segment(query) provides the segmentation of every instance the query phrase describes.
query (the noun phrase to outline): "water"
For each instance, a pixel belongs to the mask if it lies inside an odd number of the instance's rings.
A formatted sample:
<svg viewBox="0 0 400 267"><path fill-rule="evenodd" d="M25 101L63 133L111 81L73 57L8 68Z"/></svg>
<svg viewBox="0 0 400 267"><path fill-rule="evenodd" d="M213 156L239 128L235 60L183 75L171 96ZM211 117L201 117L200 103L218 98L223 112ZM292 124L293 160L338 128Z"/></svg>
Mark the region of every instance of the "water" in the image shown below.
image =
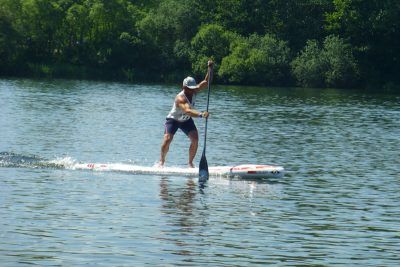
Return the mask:
<svg viewBox="0 0 400 267"><path fill-rule="evenodd" d="M125 163L152 166L158 159L165 117L179 88L172 85L152 85L75 81L39 81L15 79L0 81L0 154L3 161L0 166L0 266L135 266L139 265L162 266L255 266L260 265L297 266L301 265L382 266L396 266L400 264L400 151L400 96L357 91L212 86L207 141L207 158L209 165L224 165L258 163L283 165L288 172L283 179L257 181L219 178L211 179L205 189L198 188L197 177L134 175L119 173L69 170L48 165L31 164L36 161ZM167 158L168 166L186 166L189 140L181 133L177 133ZM206 94L201 93L197 102L199 110L205 110ZM202 137L205 121L195 120ZM12 162L6 160L6 155L13 155ZM201 145L196 160L200 160Z"/></svg>

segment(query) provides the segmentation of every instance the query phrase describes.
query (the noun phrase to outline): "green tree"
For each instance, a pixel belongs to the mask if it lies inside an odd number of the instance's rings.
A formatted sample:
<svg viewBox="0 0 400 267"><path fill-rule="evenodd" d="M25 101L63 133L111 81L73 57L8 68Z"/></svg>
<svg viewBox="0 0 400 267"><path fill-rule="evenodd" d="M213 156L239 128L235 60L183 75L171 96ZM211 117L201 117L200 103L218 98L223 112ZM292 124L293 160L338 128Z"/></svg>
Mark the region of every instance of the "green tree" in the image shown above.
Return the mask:
<svg viewBox="0 0 400 267"><path fill-rule="evenodd" d="M223 59L219 73L222 78L226 81L233 83L259 84L276 85L284 82L285 78L288 78L289 66L289 60L290 50L287 46L286 42L277 39L270 35L260 36L254 34L247 38L243 37L232 43L231 48L231 53Z"/></svg>
<svg viewBox="0 0 400 267"><path fill-rule="evenodd" d="M400 47L400 1L394 0L371 0L367 1L359 0L333 0L334 10L326 15L327 27L332 33L337 34L343 38L349 40L349 42L355 50L356 56L360 63L361 74L364 78L367 84L372 84L380 86L385 83L392 82L400 84L400 78L398 74L400 71L400 53L398 48Z"/></svg>
<svg viewBox="0 0 400 267"><path fill-rule="evenodd" d="M326 86L331 87L351 87L355 85L358 81L358 66L352 52L350 45L344 42L345 41L337 36L332 35L327 37L324 41L324 47L322 53L322 57L326 62L326 70L324 76Z"/></svg>
<svg viewBox="0 0 400 267"><path fill-rule="evenodd" d="M18 44L20 37L18 33L12 24L11 20L6 11L0 8L0 72L6 73L10 73L10 66L15 66L18 59Z"/></svg>
<svg viewBox="0 0 400 267"><path fill-rule="evenodd" d="M23 33L27 38L27 52L26 56L29 62L47 62L52 60L55 52L59 50L60 45L60 41L57 37L57 32L61 27L63 19L63 8L61 4L64 4L64 0L55 1L41 0L20 0L20 13L16 15L21 21L21 28Z"/></svg>
<svg viewBox="0 0 400 267"><path fill-rule="evenodd" d="M305 87L322 87L324 84L324 73L326 66L324 59L321 57L322 51L318 44L317 40L309 40L304 48L295 59L291 62L292 68L292 72L294 76L297 81L298 85Z"/></svg>
<svg viewBox="0 0 400 267"><path fill-rule="evenodd" d="M138 24L140 33L140 37L145 44L144 49L147 59L143 59L143 64L147 64L147 68L153 72L164 73L179 68L190 68L189 59L189 40L196 34L199 23L197 16L196 10L192 8L192 0L167 0L161 2L159 6L149 12Z"/></svg>
<svg viewBox="0 0 400 267"><path fill-rule="evenodd" d="M333 9L332 0L288 0L284 1L276 0L270 0L265 17L265 22L266 33L270 33L275 35L279 38L288 42L289 47L295 51L302 49L308 40L313 39L318 40L322 40L326 34L325 27L325 14Z"/></svg>
<svg viewBox="0 0 400 267"><path fill-rule="evenodd" d="M61 36L63 41L63 47L61 52L64 56L64 60L72 63L79 64L84 64L87 58L86 59L85 47L88 43L89 39L90 25L88 17L89 15L89 11L87 7L82 4L74 3L66 10L63 35Z"/></svg>
<svg viewBox="0 0 400 267"><path fill-rule="evenodd" d="M214 71L214 73L218 73L218 66L222 59L229 54L229 49L230 45L233 40L237 39L237 35L231 32L225 30L222 26L214 24L208 24L201 27L198 32L194 37L191 42L191 54L192 68L196 75L203 75L204 71L204 67L209 59L213 59L216 64Z"/></svg>
<svg viewBox="0 0 400 267"><path fill-rule="evenodd" d="M324 35L325 30L323 26L325 21L325 13L330 11L333 7L332 0L288 0L284 1L278 0L221 0L217 1L211 0L194 0L195 9L199 10L201 20L208 24L212 23L220 25L226 29L240 34L246 37L254 33L260 35L271 34L282 40L288 41L288 45L294 49L301 49L308 39L322 39Z"/></svg>
<svg viewBox="0 0 400 267"><path fill-rule="evenodd" d="M126 33L130 33L135 37L135 20L138 20L139 13L133 8L131 3L127 0L86 0L85 5L89 8L88 18L90 25L89 39L92 63L100 66L104 65L105 66L117 67L124 58L124 54L121 50L121 34L126 38Z"/></svg>
<svg viewBox="0 0 400 267"><path fill-rule="evenodd" d="M269 5L269 1L257 0L221 0L217 1L209 0L194 0L194 8L199 10L201 20L208 24L217 24L228 30L236 32L242 35L247 35L251 33L259 33L261 34L265 32L266 10L268 10Z"/></svg>
<svg viewBox="0 0 400 267"><path fill-rule="evenodd" d="M306 87L323 87L327 86L332 87L350 87L356 84L358 77L358 68L350 47L343 39L333 35L325 38L322 49L316 40L312 40L308 41L306 46L292 62L292 72L297 81L298 85Z"/></svg>

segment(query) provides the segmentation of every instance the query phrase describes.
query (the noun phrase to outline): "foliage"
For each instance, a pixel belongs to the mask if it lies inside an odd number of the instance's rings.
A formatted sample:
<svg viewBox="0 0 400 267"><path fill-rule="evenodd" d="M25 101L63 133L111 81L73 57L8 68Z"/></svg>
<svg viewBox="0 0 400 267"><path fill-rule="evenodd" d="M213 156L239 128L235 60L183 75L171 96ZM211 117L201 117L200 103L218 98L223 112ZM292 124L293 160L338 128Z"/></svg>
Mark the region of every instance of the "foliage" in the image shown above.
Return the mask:
<svg viewBox="0 0 400 267"><path fill-rule="evenodd" d="M276 85L284 82L289 66L289 55L290 51L285 42L277 39L270 35L261 36L254 34L247 38L242 38L231 44L231 53L223 59L219 73L226 81L233 83L248 83L255 82L258 84Z"/></svg>
<svg viewBox="0 0 400 267"><path fill-rule="evenodd" d="M326 14L326 26L330 32L338 35L342 38L347 39L355 51L357 59L360 63L360 74L363 80L368 84L381 87L386 83L390 84L395 83L400 84L400 78L398 74L400 70L399 50L400 44L400 1L396 0L371 0L367 1L357 0L333 0L334 10Z"/></svg>
<svg viewBox="0 0 400 267"><path fill-rule="evenodd" d="M400 51L400 0L289 0L285 1L271 0L73 0L0 0L0 75L45 75L57 77L98 78L136 80L164 80L176 81L189 74L204 75L207 59L212 58L216 63L215 71L217 82L280 85L292 85L295 80L300 86L336 86L341 87L368 86L392 88L400 84Z"/></svg>
<svg viewBox="0 0 400 267"><path fill-rule="evenodd" d="M326 62L326 70L324 74L325 81L325 85L329 87L344 87L347 85L355 85L358 78L358 66L353 55L350 45L344 42L345 41L337 36L331 35L326 37L324 41L324 47L322 53L322 57Z"/></svg>
<svg viewBox="0 0 400 267"><path fill-rule="evenodd" d="M150 57L154 71L163 72L179 67L179 62L185 66L190 66L188 59L188 52L180 50L188 48L183 44L190 42L191 37L196 33L198 25L195 10L191 9L190 1L169 0L162 1L156 9L148 13L144 19L139 22L139 30L147 51L146 55Z"/></svg>
<svg viewBox="0 0 400 267"><path fill-rule="evenodd" d="M307 87L343 87L356 84L358 76L358 67L352 54L350 46L337 36L332 35L325 38L322 49L316 40L309 40L306 46L292 62L292 72L299 85Z"/></svg>
<svg viewBox="0 0 400 267"><path fill-rule="evenodd" d="M297 57L293 60L292 65L292 70L293 74L297 81L300 86L309 87L319 87L323 86L324 77L325 62L321 56L322 52L316 40L309 40L304 48Z"/></svg>
<svg viewBox="0 0 400 267"><path fill-rule="evenodd" d="M0 64L0 71L7 73L7 69L6 66L15 63L17 55L17 43L19 39L18 32L14 28L11 22L9 17L5 14L5 12L0 9L0 62L3 64Z"/></svg>
<svg viewBox="0 0 400 267"><path fill-rule="evenodd" d="M217 73L219 64L226 55L228 55L230 43L238 36L231 32L227 31L221 26L213 24L204 25L200 28L198 32L193 38L191 42L191 49L190 58L192 61L192 67L196 75L203 75L205 69L206 63L209 59L212 59L216 62L216 66L213 72Z"/></svg>

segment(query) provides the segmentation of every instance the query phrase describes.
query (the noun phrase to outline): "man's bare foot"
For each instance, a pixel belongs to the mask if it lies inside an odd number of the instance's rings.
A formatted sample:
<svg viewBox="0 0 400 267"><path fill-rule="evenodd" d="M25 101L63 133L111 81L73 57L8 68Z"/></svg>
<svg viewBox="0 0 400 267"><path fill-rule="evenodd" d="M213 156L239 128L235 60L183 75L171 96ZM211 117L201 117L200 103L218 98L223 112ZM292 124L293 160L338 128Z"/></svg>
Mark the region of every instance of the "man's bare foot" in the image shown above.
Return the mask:
<svg viewBox="0 0 400 267"><path fill-rule="evenodd" d="M195 168L195 165L193 163L189 163L189 168Z"/></svg>
<svg viewBox="0 0 400 267"><path fill-rule="evenodd" d="M164 163L160 161L159 162L155 164L155 167L159 168L163 168L164 167Z"/></svg>

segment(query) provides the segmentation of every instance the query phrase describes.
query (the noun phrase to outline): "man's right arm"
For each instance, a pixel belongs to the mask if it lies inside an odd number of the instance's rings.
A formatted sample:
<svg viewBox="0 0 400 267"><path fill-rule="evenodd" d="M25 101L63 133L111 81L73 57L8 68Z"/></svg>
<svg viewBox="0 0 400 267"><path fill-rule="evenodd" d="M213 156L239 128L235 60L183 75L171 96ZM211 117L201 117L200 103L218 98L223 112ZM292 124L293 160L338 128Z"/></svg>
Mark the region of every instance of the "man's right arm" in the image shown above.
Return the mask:
<svg viewBox="0 0 400 267"><path fill-rule="evenodd" d="M176 98L176 104L183 112L191 117L204 117L204 118L208 117L208 112L201 112L191 108L190 107L189 103L182 97L181 96Z"/></svg>

